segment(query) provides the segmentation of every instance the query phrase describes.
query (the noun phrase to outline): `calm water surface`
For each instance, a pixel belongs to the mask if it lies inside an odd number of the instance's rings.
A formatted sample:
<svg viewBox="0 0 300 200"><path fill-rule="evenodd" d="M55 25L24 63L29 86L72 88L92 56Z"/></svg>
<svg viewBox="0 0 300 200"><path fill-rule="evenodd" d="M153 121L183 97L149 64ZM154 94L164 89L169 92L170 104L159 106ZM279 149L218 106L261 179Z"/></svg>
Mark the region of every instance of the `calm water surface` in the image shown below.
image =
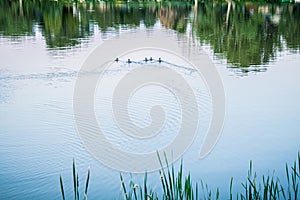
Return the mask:
<svg viewBox="0 0 300 200"><path fill-rule="evenodd" d="M207 129L212 110L203 108L208 119L203 118L204 125L199 128L199 133L192 145L183 157L185 170L191 172L194 180L203 179L211 188L219 187L225 196L229 190L230 177L235 177L235 190L242 190L240 182L244 181L250 160L254 161L254 169L260 174L272 174L274 169L277 176L283 176L285 162L292 163L300 147L300 90L299 86L300 62L300 4L271 5L245 4L234 3L229 11L227 4L221 3L199 4L197 9L191 5L180 3L140 4L109 4L105 3L65 4L49 1L0 1L0 170L0 179L1 199L60 199L59 175L63 176L68 197L72 197L72 177L71 168L73 157L76 161L82 187L88 167L91 167L91 179L88 198L93 199L102 197L119 199L122 194L120 189L119 172L106 167L93 158L85 149L77 134L72 104L75 81L82 62L94 48L109 38L131 31L147 31L152 32L170 30L168 33L174 36L184 51L196 46L202 47L212 59L223 81L226 97L226 119L221 137L214 149L205 159L198 159L203 134ZM141 102L138 98L150 95L142 92L133 100L132 116L143 117L145 107L149 106L149 101ZM160 187L158 172L150 173L149 180L153 187ZM95 95L99 102L95 109L105 117L106 99L102 103L100 97ZM161 90L157 95L149 93L159 103L170 97ZM175 120L178 116L177 107L171 103L166 105ZM208 93L204 89L199 98L200 107L202 99L206 99ZM106 77L113 77L125 72L117 70ZM160 145L168 145L168 137L162 137ZM190 77L188 77L195 88L202 86ZM133 175L133 179L141 182L143 175ZM120 141L130 149L130 143L124 139ZM107 124L108 130L113 133L115 129ZM173 125L168 132L173 132L177 127ZM112 137L112 141L119 142L117 137ZM209 105L209 99L202 102ZM124 175L129 180L130 174Z"/></svg>

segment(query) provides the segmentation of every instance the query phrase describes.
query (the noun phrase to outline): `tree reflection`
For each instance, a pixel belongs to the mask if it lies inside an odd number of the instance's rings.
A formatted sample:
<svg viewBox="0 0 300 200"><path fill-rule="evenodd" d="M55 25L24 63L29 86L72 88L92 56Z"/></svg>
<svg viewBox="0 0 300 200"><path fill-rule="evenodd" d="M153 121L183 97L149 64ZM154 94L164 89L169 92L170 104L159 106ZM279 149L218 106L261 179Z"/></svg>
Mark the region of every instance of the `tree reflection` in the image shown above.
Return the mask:
<svg viewBox="0 0 300 200"><path fill-rule="evenodd" d="M0 1L0 34L6 36L18 36L33 35L33 21L35 18L34 6L32 2L28 2L24 3L21 1Z"/></svg>
<svg viewBox="0 0 300 200"><path fill-rule="evenodd" d="M237 67L247 67L251 65L261 65L265 64L274 58L277 51L281 49L280 34L279 36L278 26L272 23L268 16L264 16L262 13L252 10L257 8L250 8L243 5L235 5L233 6L229 16L228 24L226 24L226 19L227 5L202 4L199 11L197 28L196 29L196 33L202 42L209 43L213 49L215 53L221 53L225 55L229 63L233 64Z"/></svg>
<svg viewBox="0 0 300 200"><path fill-rule="evenodd" d="M289 49L299 51L300 49L300 4L298 3L299 4L291 5L287 4L282 8L282 12L280 13L279 30L285 41Z"/></svg>
<svg viewBox="0 0 300 200"><path fill-rule="evenodd" d="M72 5L68 5L56 2L51 2L47 1L42 3L44 4L40 7L43 18L42 25L43 34L46 40L46 43L49 48L55 48L68 47L73 46L79 44L81 39L85 38L93 34L93 30L90 29L90 25L88 16L87 11L83 12L79 12L76 6Z"/></svg>
<svg viewBox="0 0 300 200"><path fill-rule="evenodd" d="M231 4L223 3L199 3L194 10L191 5L187 3L112 3L98 2L94 1L81 4L73 3L64 3L60 1L43 1L33 0L29 1L15 0L9 1L0 1L0 34L4 37L22 37L28 35L35 35L34 28L37 25L41 30L46 42L48 48L70 48L79 44L86 38L94 34L95 27L98 27L101 32L118 31L122 28L133 28L142 25L148 28L152 28L157 22L166 28L175 30L180 33L186 33L189 23L192 28L194 36L203 44L205 43L210 45L216 55L221 55L225 57L232 67L241 67L245 73L250 70L252 66L262 66L275 59L277 53L287 48L293 51L300 51L300 8L299 4L272 5L270 4L248 4L233 2ZM261 70L257 68L253 70Z"/></svg>
<svg viewBox="0 0 300 200"><path fill-rule="evenodd" d="M187 21L188 15L192 7L187 4L182 4L184 5L172 5L160 7L158 14L158 16L160 20L160 22L165 28L177 30L180 33L184 33L186 30L187 25Z"/></svg>

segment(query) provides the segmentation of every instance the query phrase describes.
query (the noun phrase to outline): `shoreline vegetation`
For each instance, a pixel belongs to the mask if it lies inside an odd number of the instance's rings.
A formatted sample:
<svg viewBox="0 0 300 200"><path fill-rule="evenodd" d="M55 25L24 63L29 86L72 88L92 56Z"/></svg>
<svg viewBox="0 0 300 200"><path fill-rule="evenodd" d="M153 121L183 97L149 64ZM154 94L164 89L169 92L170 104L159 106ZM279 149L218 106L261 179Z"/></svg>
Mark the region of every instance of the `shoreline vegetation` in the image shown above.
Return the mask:
<svg viewBox="0 0 300 200"><path fill-rule="evenodd" d="M216 199L220 199L220 192L219 188L213 189L208 187L203 180L198 181L192 180L192 176L189 172L184 178L183 173L183 163L181 162L177 171L175 169L173 164L169 165L167 159L162 160L158 154L158 160L161 166L158 174L161 182L160 192L148 186L147 177L147 172L144 173L144 177L143 184L137 184L131 180L127 182L120 173L120 178L122 189L122 197L126 200L157 200L161 199L166 200L195 200L202 199L207 200ZM253 165L251 160L250 163L247 176L244 183L241 184L244 190L233 194L233 187L234 177L231 178L229 187L229 196L225 199L248 200L275 200L279 199L290 200L295 200L300 199L299 185L300 183L300 152L298 152L297 158L291 166L286 164L285 169L286 175L284 180L274 175L263 175L258 177L256 172L253 171ZM75 162L73 159L73 185L74 199L77 200L81 199L88 200L88 188L90 176L90 168L88 171L84 190L82 195L80 196L78 175L76 172ZM62 177L60 175L60 186L62 199L65 200L65 194Z"/></svg>

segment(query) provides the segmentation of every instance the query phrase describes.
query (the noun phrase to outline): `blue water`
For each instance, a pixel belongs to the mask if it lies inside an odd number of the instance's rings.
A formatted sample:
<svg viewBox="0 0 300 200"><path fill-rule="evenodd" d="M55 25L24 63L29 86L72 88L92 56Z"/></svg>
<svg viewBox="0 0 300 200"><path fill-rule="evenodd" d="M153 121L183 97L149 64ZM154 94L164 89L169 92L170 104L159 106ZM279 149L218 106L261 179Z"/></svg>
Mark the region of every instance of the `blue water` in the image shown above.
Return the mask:
<svg viewBox="0 0 300 200"><path fill-rule="evenodd" d="M60 199L59 175L62 175L68 198L72 196L72 162L75 158L82 192L83 190L87 169L91 168L91 176L88 194L90 200L105 196L108 199L119 199L122 195L118 171L105 166L89 154L78 135L74 118L73 97L76 79L83 61L94 48L113 35L124 33L112 31L109 37L100 31L84 39L80 45L64 49L48 48L39 26L36 26L33 36L15 37L1 37L0 42L0 179L1 199ZM222 133L215 147L208 156L203 159L199 159L199 152L203 139L203 135L209 125L209 118L204 120L198 129L199 133L190 147L183 155L185 173L190 172L194 181L202 179L212 188L220 187L221 193L226 196L229 190L230 177L234 177L235 191L241 190L241 182L245 181L250 159L254 164L254 169L259 174L272 174L274 169L276 175L283 177L285 162L290 163L294 161L300 146L300 90L299 86L300 62L300 54L287 48L283 42L283 50L271 61L263 66L267 70L263 72L257 72L243 73L239 68L229 68L226 58L213 53L212 48L208 45L201 46L212 60L218 71L223 82L226 99L226 112L224 125ZM147 123L147 109L152 102L139 100L146 95L150 95L156 103L166 103L168 114L174 117L175 122L180 119L176 105L176 100L162 90L155 88L149 88L150 93L140 91L132 100L131 114L138 123ZM102 98L100 94L94 98L99 102L95 109L99 118L106 117L105 130L115 133L116 127L110 126L109 113L101 112L109 107L109 99ZM137 143L132 148L126 137L119 141L118 137L112 136L111 140L129 151L134 151L140 148ZM151 172L149 176L149 183L155 188L160 188L158 172ZM209 96L205 88L199 97L199 104L210 105ZM182 44L183 51L189 49L190 43L174 31L174 35L178 35L178 43ZM173 137L169 135L152 146L152 150L161 145L168 145L168 140ZM166 30L158 20L153 28L147 29L151 31ZM118 70L106 77L109 84L110 76L118 77L125 71ZM124 32L137 29L146 30L142 24L140 27L129 27ZM141 182L144 175L134 174L133 179ZM204 106L203 111L210 117L212 110ZM190 77L191 84L196 88L202 86L196 82ZM179 125L168 125L169 134ZM126 180L130 181L130 174L124 173ZM141 149L142 153L148 149ZM199 38L195 37L196 44ZM139 117L144 120L139 122ZM179 164L178 160L175 165Z"/></svg>

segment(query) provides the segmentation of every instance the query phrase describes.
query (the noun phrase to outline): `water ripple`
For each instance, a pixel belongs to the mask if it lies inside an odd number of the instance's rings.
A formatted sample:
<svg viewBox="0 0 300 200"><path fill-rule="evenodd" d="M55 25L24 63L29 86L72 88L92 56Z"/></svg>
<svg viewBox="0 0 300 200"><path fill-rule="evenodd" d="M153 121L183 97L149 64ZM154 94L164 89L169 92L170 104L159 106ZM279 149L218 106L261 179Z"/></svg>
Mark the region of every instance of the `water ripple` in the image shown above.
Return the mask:
<svg viewBox="0 0 300 200"><path fill-rule="evenodd" d="M41 79L45 79L62 78L67 78L76 77L78 73L77 71L67 71L65 72L55 72L41 73L23 74L2 75L0 75L0 80L24 80Z"/></svg>

